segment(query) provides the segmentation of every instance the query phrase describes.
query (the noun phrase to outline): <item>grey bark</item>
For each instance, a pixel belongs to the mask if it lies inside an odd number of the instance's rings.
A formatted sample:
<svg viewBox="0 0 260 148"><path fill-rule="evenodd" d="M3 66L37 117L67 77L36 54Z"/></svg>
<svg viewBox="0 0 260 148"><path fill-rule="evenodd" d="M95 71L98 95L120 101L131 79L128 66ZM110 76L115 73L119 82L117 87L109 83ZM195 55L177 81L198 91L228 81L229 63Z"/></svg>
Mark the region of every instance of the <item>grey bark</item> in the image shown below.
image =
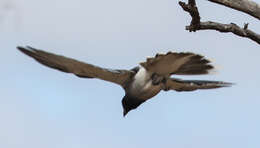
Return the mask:
<svg viewBox="0 0 260 148"><path fill-rule="evenodd" d="M212 2L229 7L236 10L241 11L250 15L260 20L260 5L253 1L249 0L207 0L211 2Z"/></svg>
<svg viewBox="0 0 260 148"><path fill-rule="evenodd" d="M249 29L248 28L248 24L245 24L243 28L242 28L237 25L233 23L228 24L224 24L216 22L209 21L205 22L201 22L200 20L200 16L195 0L189 0L188 4L187 4L184 2L179 2L179 4L183 9L183 10L187 12L191 15L192 19L192 20L189 26L186 26L186 30L188 30L191 32L195 32L198 30L215 30L221 32L226 32L224 33L230 32L238 36L247 38L252 40L259 44L260 44L260 34L258 34ZM233 0L214 0L215 1L225 1L225 2L229 1L229 2ZM246 0L236 0L239 1L248 1ZM214 1L213 0L209 0L212 1Z"/></svg>

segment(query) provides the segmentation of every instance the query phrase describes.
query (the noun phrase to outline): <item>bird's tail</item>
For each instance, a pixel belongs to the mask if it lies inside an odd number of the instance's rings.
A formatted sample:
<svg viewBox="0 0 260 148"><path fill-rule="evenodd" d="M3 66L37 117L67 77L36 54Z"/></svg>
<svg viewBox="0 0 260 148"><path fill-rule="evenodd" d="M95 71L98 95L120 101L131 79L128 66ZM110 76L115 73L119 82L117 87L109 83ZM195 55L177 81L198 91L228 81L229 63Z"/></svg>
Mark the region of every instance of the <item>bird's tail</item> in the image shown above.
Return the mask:
<svg viewBox="0 0 260 148"><path fill-rule="evenodd" d="M195 80L184 80L171 78L170 81L168 81L169 88L178 91L191 91L199 89L211 89L225 87L229 87L234 84L232 83L231 83L220 81L213 81Z"/></svg>

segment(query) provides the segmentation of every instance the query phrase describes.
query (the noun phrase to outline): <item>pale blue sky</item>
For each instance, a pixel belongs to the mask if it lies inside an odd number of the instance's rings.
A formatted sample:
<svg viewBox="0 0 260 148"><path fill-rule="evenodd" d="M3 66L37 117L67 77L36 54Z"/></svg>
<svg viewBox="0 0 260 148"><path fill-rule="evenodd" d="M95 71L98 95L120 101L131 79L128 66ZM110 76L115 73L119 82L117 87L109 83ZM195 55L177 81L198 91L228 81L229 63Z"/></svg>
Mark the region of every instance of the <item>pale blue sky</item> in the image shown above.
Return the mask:
<svg viewBox="0 0 260 148"><path fill-rule="evenodd" d="M190 16L182 11L175 0L133 0L129 1L115 0L41 0L2 0L0 5L10 2L14 5L6 11L0 10L0 45L1 53L0 64L1 70L0 121L0 148L7 148L85 148L146 147L155 148L159 147L170 148L174 147L185 148L259 148L260 127L259 108L260 104L259 89L260 80L259 76L260 70L259 65L260 46L252 41L229 34L224 34L213 31L200 31L192 34L183 29L190 21ZM162 92L151 100L143 104L136 110L130 112L125 119L122 115L121 100L125 92L118 86L104 81L83 79L48 68L41 65L16 50L16 45L28 45L108 68L121 68L130 69L149 56L154 56L157 52L178 51L189 51L202 54L211 59L217 67L217 73L210 76L182 77L188 79L194 78L199 79L220 80L237 83L234 87L228 88L181 93L177 92ZM259 21L242 13L205 1L197 1L203 20L213 20L225 23L234 22L242 26L244 22L250 22L249 27L260 34Z"/></svg>

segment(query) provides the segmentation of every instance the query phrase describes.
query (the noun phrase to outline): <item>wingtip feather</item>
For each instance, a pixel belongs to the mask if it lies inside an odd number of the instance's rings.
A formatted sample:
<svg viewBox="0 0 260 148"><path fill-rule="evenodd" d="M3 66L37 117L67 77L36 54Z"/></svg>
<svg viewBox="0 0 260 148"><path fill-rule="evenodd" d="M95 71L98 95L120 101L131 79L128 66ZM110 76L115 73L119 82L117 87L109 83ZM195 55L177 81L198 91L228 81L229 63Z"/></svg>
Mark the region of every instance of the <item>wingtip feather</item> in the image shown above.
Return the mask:
<svg viewBox="0 0 260 148"><path fill-rule="evenodd" d="M27 47L29 46L24 47L20 46L17 46L17 49L23 53L29 56L32 56L34 53L35 49L31 48Z"/></svg>
<svg viewBox="0 0 260 148"><path fill-rule="evenodd" d="M22 51L27 50L22 46L18 46L16 47L19 51L24 52Z"/></svg>
<svg viewBox="0 0 260 148"><path fill-rule="evenodd" d="M219 87L230 87L234 85L235 85L235 83L225 82L221 82L217 85L219 85Z"/></svg>
<svg viewBox="0 0 260 148"><path fill-rule="evenodd" d="M22 46L17 46L16 48L21 51L23 52L28 51L34 50L31 48L28 47L30 46L24 46L26 47Z"/></svg>

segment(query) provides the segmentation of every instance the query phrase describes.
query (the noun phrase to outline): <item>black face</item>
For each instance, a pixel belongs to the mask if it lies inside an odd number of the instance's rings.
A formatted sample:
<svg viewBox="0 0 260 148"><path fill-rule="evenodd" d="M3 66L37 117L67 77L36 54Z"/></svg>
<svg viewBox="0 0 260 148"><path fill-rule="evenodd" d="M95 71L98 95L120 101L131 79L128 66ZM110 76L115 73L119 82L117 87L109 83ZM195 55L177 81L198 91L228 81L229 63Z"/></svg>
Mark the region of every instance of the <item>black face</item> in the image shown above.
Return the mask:
<svg viewBox="0 0 260 148"><path fill-rule="evenodd" d="M145 102L145 100L137 99L139 98L132 97L126 94L122 100L122 105L124 110L123 115L124 117L130 110L135 109L141 104L144 102Z"/></svg>

